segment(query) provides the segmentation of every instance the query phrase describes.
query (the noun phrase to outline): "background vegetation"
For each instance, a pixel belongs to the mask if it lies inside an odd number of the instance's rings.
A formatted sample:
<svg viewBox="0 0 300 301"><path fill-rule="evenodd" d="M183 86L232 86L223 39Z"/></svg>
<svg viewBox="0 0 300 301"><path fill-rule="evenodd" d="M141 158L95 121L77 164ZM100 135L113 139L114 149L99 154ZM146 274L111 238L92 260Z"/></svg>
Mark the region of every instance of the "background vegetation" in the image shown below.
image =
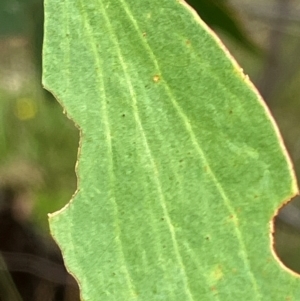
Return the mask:
<svg viewBox="0 0 300 301"><path fill-rule="evenodd" d="M47 233L47 214L60 208L70 199L76 188L75 166L78 142L78 132L71 121L67 119L60 105L41 87L41 58L43 23L43 0L1 0L0 5L0 187L10 184L23 195L22 216L35 223L36 227ZM263 1L235 0L190 0L188 1L217 33L244 70L255 84L264 98L278 124L294 164L299 179L300 176L300 92L299 88L300 74L300 2L289 0L267 0ZM282 213L282 219L276 219L276 249L285 264L300 272L299 250L300 246L300 222L299 205L296 200L291 206Z"/></svg>

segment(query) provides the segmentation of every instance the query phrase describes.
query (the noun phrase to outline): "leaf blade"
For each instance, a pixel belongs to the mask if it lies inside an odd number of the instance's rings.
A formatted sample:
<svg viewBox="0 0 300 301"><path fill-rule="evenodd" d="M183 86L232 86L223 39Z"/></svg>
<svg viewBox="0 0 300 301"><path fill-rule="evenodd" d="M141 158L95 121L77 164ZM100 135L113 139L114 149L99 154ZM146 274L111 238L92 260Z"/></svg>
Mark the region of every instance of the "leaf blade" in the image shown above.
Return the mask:
<svg viewBox="0 0 300 301"><path fill-rule="evenodd" d="M222 47L196 15L179 2L165 0L158 3L145 1L139 6L133 1L99 1L87 4L83 1L47 2L46 6L45 75L44 84L57 95L70 115L81 128L81 140L80 161L78 166L79 190L73 201L62 212L51 217L51 231L63 250L67 265L79 279L84 300L96 300L100 297L112 300L202 300L241 298L245 300L265 300L265 294L272 300L282 300L272 292L273 281L266 281L260 268L265 265L269 266L268 276L279 272L281 281L298 292L297 281L282 271L272 257L268 232L270 219L281 202L296 192L295 179L275 126L265 107L236 64L225 55ZM64 20L63 25L58 28L59 20ZM262 200L266 206L259 210ZM51 32L55 32L57 37L51 37ZM249 222L253 226L249 233Z"/></svg>

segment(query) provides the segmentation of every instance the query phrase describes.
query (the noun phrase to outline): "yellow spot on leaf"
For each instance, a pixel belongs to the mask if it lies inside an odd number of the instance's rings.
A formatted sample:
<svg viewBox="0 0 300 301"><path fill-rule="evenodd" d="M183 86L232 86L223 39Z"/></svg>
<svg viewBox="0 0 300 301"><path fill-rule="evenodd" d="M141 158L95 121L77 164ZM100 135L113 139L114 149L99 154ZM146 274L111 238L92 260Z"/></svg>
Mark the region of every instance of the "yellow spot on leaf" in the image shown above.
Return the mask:
<svg viewBox="0 0 300 301"><path fill-rule="evenodd" d="M215 283L216 282L223 278L223 273L221 268L218 264L218 266L214 266L216 267L211 271L211 275L210 276L212 277L210 277L212 281L213 282Z"/></svg>
<svg viewBox="0 0 300 301"><path fill-rule="evenodd" d="M161 80L160 79L159 75L155 75L153 78L153 80L156 84L157 83Z"/></svg>

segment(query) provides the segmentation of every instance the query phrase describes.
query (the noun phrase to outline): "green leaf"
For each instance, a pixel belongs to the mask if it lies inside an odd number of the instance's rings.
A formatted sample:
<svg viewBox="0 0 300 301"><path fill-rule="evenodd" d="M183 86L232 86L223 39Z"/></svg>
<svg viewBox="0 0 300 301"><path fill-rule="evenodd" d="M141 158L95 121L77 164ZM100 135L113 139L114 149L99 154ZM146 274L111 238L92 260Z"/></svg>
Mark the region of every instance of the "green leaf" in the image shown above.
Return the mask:
<svg viewBox="0 0 300 301"><path fill-rule="evenodd" d="M61 247L67 267L80 283L83 300L146 301L152 300L177 301L222 300L265 301L298 300L300 293L299 280L281 267L272 250L271 220L280 204L295 194L297 190L294 174L277 129L266 107L249 81L218 40L196 14L183 1L167 0L98 0L47 0L44 57L44 84L60 101L81 131L81 140L77 170L78 178L78 190L72 201L60 212L51 215L50 222L52 234Z"/></svg>

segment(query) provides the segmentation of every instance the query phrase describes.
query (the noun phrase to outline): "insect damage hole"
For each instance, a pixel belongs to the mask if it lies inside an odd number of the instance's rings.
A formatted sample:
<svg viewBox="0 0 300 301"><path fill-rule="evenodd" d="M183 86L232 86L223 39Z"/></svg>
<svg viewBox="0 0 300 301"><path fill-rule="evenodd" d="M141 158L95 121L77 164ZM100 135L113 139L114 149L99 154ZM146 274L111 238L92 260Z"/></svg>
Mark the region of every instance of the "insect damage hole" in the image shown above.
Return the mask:
<svg viewBox="0 0 300 301"><path fill-rule="evenodd" d="M286 203L279 209L277 213L274 217L272 222L273 224L273 231L272 235L274 251L279 260L288 270L296 273L300 275L300 260L299 256L300 244L300 197L298 196Z"/></svg>

